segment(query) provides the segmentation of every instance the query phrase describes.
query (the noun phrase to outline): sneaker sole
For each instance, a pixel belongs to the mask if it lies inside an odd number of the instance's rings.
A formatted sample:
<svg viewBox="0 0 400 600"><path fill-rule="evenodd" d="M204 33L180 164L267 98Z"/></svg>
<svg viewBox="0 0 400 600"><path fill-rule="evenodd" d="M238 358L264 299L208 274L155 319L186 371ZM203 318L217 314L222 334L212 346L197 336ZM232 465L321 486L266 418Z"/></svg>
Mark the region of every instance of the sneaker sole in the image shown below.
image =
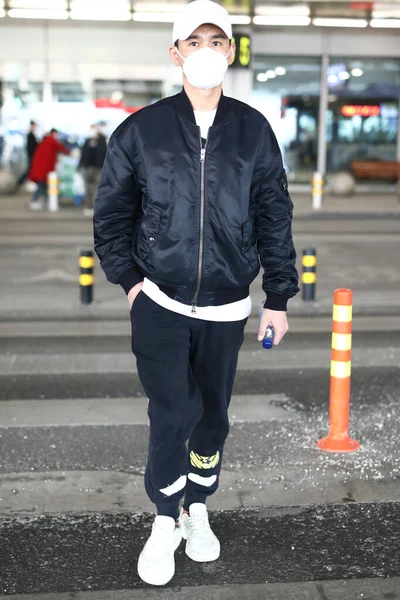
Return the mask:
<svg viewBox="0 0 400 600"><path fill-rule="evenodd" d="M171 581L175 574L175 563L174 556L175 552L178 548L182 540L182 536L174 547L173 554L173 569L172 574L169 574L163 578L157 578L157 574L152 570L150 577L147 577L146 573L141 572L141 557L139 557L137 571L139 576L142 581L150 585L157 586L163 586Z"/></svg>
<svg viewBox="0 0 400 600"><path fill-rule="evenodd" d="M214 551L207 554L203 554L192 551L188 546L186 543L186 547L185 552L188 557L195 562L212 562L217 560L220 556L220 548Z"/></svg>

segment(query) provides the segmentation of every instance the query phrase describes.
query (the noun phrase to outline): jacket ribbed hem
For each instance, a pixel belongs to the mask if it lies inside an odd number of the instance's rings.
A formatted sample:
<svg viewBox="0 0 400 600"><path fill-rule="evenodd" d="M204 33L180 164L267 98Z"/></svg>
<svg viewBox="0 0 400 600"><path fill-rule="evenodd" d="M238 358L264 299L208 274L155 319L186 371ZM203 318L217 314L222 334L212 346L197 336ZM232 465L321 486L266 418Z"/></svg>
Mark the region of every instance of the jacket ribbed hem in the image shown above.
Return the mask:
<svg viewBox="0 0 400 600"><path fill-rule="evenodd" d="M128 295L130 291L134 286L143 281L143 275L137 267L131 267L122 273L119 278L118 282L124 290L127 295Z"/></svg>
<svg viewBox="0 0 400 600"><path fill-rule="evenodd" d="M287 311L287 303L290 297L288 296L276 293L277 292L267 291L267 298L264 304L264 308L272 310L281 311Z"/></svg>

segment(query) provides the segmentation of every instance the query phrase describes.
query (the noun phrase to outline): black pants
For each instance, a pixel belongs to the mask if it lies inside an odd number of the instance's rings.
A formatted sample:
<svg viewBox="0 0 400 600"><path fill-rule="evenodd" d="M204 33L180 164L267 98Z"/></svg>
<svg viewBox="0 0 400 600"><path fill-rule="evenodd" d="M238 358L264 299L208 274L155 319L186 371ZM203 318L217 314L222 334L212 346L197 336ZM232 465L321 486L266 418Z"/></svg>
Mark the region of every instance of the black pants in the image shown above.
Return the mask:
<svg viewBox="0 0 400 600"><path fill-rule="evenodd" d="M134 302L131 313L132 331L132 349L137 359L138 376L149 399L148 413L150 421L150 433L147 466L145 476L145 487L150 500L156 505L158 514L177 518L179 513L179 501L185 496L183 507L187 510L193 502L205 503L207 497L214 493L218 487L224 443L229 431L228 411L236 370L239 350L243 341L244 328L247 320L223 323L198 320L163 309L141 291Z"/></svg>
<svg viewBox="0 0 400 600"><path fill-rule="evenodd" d="M37 188L33 194L32 201L34 203L36 203L40 201L41 197L42 197L47 200L47 183L42 181L38 181L40 182L37 182Z"/></svg>

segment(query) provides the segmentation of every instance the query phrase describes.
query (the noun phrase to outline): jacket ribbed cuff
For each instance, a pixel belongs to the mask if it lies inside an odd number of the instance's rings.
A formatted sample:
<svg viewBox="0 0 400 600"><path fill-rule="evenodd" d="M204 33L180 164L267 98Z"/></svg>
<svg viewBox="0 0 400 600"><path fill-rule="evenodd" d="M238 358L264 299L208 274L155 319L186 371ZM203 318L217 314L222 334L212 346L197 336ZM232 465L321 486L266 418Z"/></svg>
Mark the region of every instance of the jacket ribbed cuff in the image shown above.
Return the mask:
<svg viewBox="0 0 400 600"><path fill-rule="evenodd" d="M127 296L130 291L134 286L143 281L143 276L139 269L133 266L122 273L119 278L118 283L122 286Z"/></svg>
<svg viewBox="0 0 400 600"><path fill-rule="evenodd" d="M271 291L267 291L267 296L266 300L264 304L264 308L272 310L281 311L287 311L287 303L290 297L285 295L280 294Z"/></svg>

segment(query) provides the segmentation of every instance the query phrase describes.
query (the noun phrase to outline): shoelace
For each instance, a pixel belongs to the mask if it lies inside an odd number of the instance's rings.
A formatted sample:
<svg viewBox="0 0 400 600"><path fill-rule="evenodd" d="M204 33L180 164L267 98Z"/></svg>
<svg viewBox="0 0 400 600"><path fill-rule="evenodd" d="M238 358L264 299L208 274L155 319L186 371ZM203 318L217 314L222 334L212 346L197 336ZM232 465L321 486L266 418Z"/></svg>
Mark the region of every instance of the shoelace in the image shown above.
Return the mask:
<svg viewBox="0 0 400 600"><path fill-rule="evenodd" d="M207 515L197 515L188 518L189 527L192 533L197 536L204 538L208 537L210 533L208 517Z"/></svg>

